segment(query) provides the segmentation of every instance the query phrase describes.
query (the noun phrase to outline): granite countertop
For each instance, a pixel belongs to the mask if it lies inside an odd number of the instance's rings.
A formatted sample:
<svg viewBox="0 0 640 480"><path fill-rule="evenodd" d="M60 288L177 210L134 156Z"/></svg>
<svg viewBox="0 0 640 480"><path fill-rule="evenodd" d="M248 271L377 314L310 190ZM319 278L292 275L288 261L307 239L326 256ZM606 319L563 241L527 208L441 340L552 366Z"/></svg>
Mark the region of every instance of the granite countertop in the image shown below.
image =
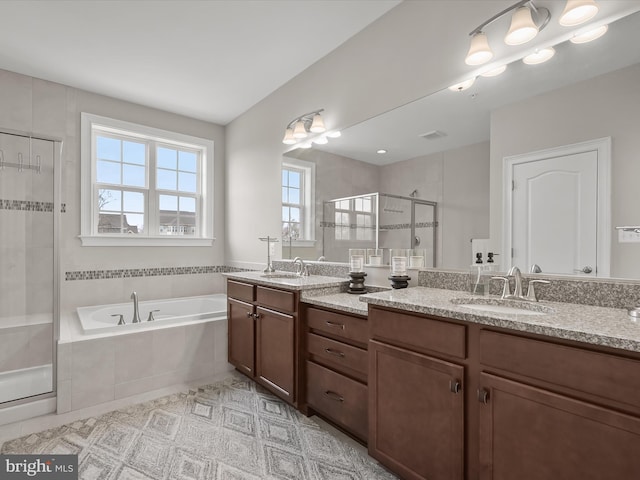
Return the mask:
<svg viewBox="0 0 640 480"><path fill-rule="evenodd" d="M368 312L368 305L360 300L361 295L337 291L319 291L312 290L302 293L301 300L306 303L338 310L357 315L367 316Z"/></svg>
<svg viewBox="0 0 640 480"><path fill-rule="evenodd" d="M626 309L619 309L555 302L528 303L516 300L511 304L533 309L538 308L549 311L543 315L516 314L481 311L453 303L452 300L460 302L470 299L486 303L499 303L499 297L492 296L478 297L465 292L421 287L408 288L368 294L358 297L360 301L368 304L398 309L406 311L433 315L504 328L637 352L640 352L640 323L628 316Z"/></svg>
<svg viewBox="0 0 640 480"><path fill-rule="evenodd" d="M253 283L265 286L284 288L290 290L304 291L305 290L332 287L348 286L349 280L337 277L314 275L298 277L290 272L276 272L268 274L263 272L250 271L252 272L242 272L224 273L223 275L231 279L242 281L250 281Z"/></svg>

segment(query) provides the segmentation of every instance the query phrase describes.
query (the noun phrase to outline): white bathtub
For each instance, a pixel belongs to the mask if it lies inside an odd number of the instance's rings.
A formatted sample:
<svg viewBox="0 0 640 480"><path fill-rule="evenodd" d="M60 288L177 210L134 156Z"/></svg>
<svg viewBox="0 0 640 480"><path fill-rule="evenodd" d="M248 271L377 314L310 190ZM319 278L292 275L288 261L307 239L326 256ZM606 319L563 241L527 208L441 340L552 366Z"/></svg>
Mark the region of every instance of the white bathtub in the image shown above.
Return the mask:
<svg viewBox="0 0 640 480"><path fill-rule="evenodd" d="M139 309L140 323L131 323L133 315L133 301L127 303L85 307L78 307L77 311L82 329L85 334L94 334L115 331L122 332L137 329L151 329L156 327L177 324L206 319L226 319L227 302L225 294L214 294L205 296L187 297L164 300L139 301ZM154 321L148 322L149 313L154 310L159 310L154 315ZM120 313L123 317L126 325L118 325Z"/></svg>
<svg viewBox="0 0 640 480"><path fill-rule="evenodd" d="M53 391L52 378L53 371L52 364L42 365L18 370L14 370L0 373L0 403L36 395Z"/></svg>

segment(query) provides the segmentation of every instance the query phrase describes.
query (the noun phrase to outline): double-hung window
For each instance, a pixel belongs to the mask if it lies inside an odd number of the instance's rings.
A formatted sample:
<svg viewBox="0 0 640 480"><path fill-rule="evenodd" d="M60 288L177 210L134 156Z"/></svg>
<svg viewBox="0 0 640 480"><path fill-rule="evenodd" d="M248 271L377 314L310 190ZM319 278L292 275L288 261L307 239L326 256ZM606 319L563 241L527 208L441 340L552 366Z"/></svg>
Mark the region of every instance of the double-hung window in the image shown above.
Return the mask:
<svg viewBox="0 0 640 480"><path fill-rule="evenodd" d="M82 118L82 245L211 245L213 238L213 174L213 145L212 141L83 113Z"/></svg>
<svg viewBox="0 0 640 480"><path fill-rule="evenodd" d="M293 158L285 157L282 164L282 234L283 240L299 246L313 246L315 242L315 167L314 163Z"/></svg>

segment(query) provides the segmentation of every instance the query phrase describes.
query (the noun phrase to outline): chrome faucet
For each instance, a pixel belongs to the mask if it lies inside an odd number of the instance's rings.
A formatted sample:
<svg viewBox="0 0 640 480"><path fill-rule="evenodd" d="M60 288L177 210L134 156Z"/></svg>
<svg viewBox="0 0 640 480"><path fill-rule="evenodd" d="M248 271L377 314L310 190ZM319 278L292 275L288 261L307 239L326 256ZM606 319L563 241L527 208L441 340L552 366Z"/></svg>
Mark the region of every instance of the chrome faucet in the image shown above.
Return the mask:
<svg viewBox="0 0 640 480"><path fill-rule="evenodd" d="M295 271L296 275L301 276L309 276L309 274L308 267L300 257L295 257L293 261L293 262L295 266Z"/></svg>
<svg viewBox="0 0 640 480"><path fill-rule="evenodd" d="M134 307L132 323L139 323L141 322L139 314L138 296L136 292L134 291L131 295L131 297L130 297L133 301L133 307Z"/></svg>
<svg viewBox="0 0 640 480"><path fill-rule="evenodd" d="M507 275L508 276L496 276L491 278L504 281L503 291L501 297L503 299L513 299L537 302L538 300L534 287L535 283L544 284L549 284L549 281L540 279L531 279L528 283L528 289L527 296L523 295L522 284L522 277L520 269L516 266L512 266ZM513 294L510 291L509 278L513 277L515 282Z"/></svg>

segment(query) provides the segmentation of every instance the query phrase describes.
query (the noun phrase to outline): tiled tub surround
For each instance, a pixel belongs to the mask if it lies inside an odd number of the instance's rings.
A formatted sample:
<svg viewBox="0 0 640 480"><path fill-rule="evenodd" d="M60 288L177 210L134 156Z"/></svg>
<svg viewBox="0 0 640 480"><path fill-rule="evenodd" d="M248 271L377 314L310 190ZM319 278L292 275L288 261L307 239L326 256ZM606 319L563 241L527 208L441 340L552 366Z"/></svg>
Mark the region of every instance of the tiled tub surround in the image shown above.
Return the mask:
<svg viewBox="0 0 640 480"><path fill-rule="evenodd" d="M422 287L411 288L368 294L360 297L361 301L370 304L412 312L438 316L525 332L625 350L640 352L640 323L628 317L626 309L621 309L547 301L540 302L540 306L548 307L554 311L543 315L528 315L491 312L480 312L458 304L467 300L490 297L475 297L466 292Z"/></svg>
<svg viewBox="0 0 640 480"><path fill-rule="evenodd" d="M208 318L191 318L181 323L168 325L161 322L144 322L143 327L151 325L151 329L126 329L96 333L84 333L76 311L61 314L61 332L58 344L57 411L62 413L201 379L205 379L230 370L230 366L227 362L227 324L225 303L223 313ZM133 308L131 303L131 308L125 311L125 321L129 324Z"/></svg>

